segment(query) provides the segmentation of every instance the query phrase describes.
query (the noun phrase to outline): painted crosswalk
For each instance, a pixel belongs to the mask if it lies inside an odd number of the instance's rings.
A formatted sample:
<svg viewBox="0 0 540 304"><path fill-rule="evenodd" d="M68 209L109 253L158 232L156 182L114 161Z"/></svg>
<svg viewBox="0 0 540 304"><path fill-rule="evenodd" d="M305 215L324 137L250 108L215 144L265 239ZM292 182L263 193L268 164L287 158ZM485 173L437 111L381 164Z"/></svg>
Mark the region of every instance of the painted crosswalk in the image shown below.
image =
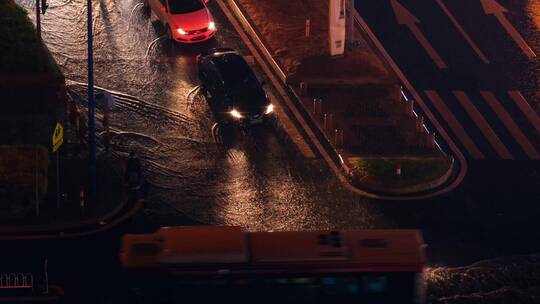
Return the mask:
<svg viewBox="0 0 540 304"><path fill-rule="evenodd" d="M437 92L433 91L425 91L425 93L434 105L437 110L441 114L443 118L448 124L452 130L463 144L471 156L475 159L481 159L485 158L484 154L482 153L453 114L445 103L441 98Z"/></svg>
<svg viewBox="0 0 540 304"><path fill-rule="evenodd" d="M499 156L503 159L511 159L514 157L512 155L505 146L481 113L479 112L471 100L465 92L461 91L453 91L453 93L461 105L474 122L479 125L479 129L496 151Z"/></svg>
<svg viewBox="0 0 540 304"><path fill-rule="evenodd" d="M540 156L534 147L518 126L509 113L503 107L498 99L493 92L487 91L482 91L481 94L491 108L497 115L505 126L523 149L530 159L540 159Z"/></svg>
<svg viewBox="0 0 540 304"><path fill-rule="evenodd" d="M424 94L452 132L468 153L470 158L479 160L494 157L506 160L527 158L533 160L540 160L538 135L540 137L540 118L519 91L511 91L498 95L491 91L467 92L460 90L455 90L448 92L438 92L434 90L425 90ZM508 107L513 107L514 111L509 111ZM515 115L521 115L521 121ZM501 101L507 101L506 105Z"/></svg>
<svg viewBox="0 0 540 304"><path fill-rule="evenodd" d="M538 133L539 135L540 133L540 118L527 101L519 91L510 91L509 94L512 99L527 118L532 124Z"/></svg>

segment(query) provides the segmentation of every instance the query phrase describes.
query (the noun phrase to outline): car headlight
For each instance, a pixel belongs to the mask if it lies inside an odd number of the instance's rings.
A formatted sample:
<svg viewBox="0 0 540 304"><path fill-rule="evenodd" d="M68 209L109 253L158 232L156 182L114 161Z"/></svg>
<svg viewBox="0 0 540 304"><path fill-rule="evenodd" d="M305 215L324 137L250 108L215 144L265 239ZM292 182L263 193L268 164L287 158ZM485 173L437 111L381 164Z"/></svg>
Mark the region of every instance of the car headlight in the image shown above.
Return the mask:
<svg viewBox="0 0 540 304"><path fill-rule="evenodd" d="M274 105L272 104L270 104L266 107L265 114L269 114L273 112L274 110Z"/></svg>
<svg viewBox="0 0 540 304"><path fill-rule="evenodd" d="M243 115L235 109L234 109L230 111L230 113L234 118L239 119L243 118Z"/></svg>
<svg viewBox="0 0 540 304"><path fill-rule="evenodd" d="M208 28L210 30L214 30L216 29L215 22L211 21L210 23L209 21Z"/></svg>
<svg viewBox="0 0 540 304"><path fill-rule="evenodd" d="M186 35L188 33L185 31L181 28L177 28L177 32L182 35Z"/></svg>

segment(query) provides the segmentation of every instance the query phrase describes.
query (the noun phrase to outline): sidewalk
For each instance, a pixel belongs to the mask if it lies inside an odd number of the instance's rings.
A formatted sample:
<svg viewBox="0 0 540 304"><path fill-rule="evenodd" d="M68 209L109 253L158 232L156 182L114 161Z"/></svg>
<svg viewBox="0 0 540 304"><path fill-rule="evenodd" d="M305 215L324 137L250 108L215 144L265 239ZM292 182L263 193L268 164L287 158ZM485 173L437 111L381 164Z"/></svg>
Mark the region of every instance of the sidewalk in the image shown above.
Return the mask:
<svg viewBox="0 0 540 304"><path fill-rule="evenodd" d="M129 197L124 184L123 175L125 168L125 159L107 154L98 155L96 172L97 188L97 197L93 203L88 197L89 181L88 182L89 169L88 154L85 148L76 143L75 130L70 130L69 126L65 126L65 141L60 150L60 162L59 169L60 185L59 200L57 200L56 185L56 156L51 154L49 164L48 177L45 182L48 186L44 196L40 198L38 207L34 199L26 208L25 212L16 216L0 215L0 238L7 237L38 237L48 235L84 234L99 230L113 221L133 212L140 204ZM81 190L84 192L81 200Z"/></svg>
<svg viewBox="0 0 540 304"><path fill-rule="evenodd" d="M434 133L428 132L423 123L423 118L416 115L413 110L414 102L404 99L398 79L379 59L371 50L358 31L354 34L355 48L348 48L343 56L333 58L328 55L328 2L313 0L291 3L286 0L224 0L239 20L245 19L254 30L255 34L250 36L253 41L260 40L284 76L283 80L303 106L304 112L323 136L321 146L330 146L329 156L336 155L343 170L349 178L349 183L362 191L392 196L404 194L424 193L447 183L453 170L453 160L438 147ZM310 20L310 35L306 37L306 19Z"/></svg>
<svg viewBox="0 0 540 304"><path fill-rule="evenodd" d="M56 196L55 171L51 170L49 176L49 190L43 200L39 202L39 216L34 205L30 208L22 218L3 218L0 227L0 237L7 236L16 236L39 235L74 232L80 232L85 230L89 227L99 226L103 225L126 210L128 206L128 198L125 192L122 178L113 170L114 162L108 159L99 159L97 166L97 185L98 193L95 202L91 203L83 198L84 205L81 207L80 190L82 184L87 189L86 171L88 167L86 159L61 159L60 201L58 203Z"/></svg>
<svg viewBox="0 0 540 304"><path fill-rule="evenodd" d="M6 56L0 58L0 95L5 101L0 116L0 127L3 131L0 137L0 239L29 239L94 233L110 227L133 212L141 204L129 199L123 184L123 158L98 157L97 168L97 197L92 203L84 197L82 207L80 195L82 187L87 194L89 169L85 148L80 148L81 153L72 153L78 144L76 133L67 122L68 103L64 76L45 45L36 39L35 28L24 10L12 0L0 2L0 33L2 49ZM51 151L52 135L57 122L64 126L63 144L57 154ZM59 155L59 191L57 191L57 155ZM86 134L82 128L80 134Z"/></svg>

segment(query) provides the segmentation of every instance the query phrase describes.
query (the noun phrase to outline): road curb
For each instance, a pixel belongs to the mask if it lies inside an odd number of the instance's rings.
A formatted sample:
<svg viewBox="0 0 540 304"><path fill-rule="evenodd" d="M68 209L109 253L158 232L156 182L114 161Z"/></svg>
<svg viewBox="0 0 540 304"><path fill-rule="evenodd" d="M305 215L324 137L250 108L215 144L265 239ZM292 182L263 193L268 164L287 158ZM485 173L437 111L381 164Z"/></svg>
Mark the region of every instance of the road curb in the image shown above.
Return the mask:
<svg viewBox="0 0 540 304"><path fill-rule="evenodd" d="M31 238L41 236L53 236L63 237L71 235L70 231L77 231L78 233L83 233L86 231L78 231L86 227L100 226L106 226L108 222L113 222L115 218L122 216L122 211L126 208L125 212L129 214L128 204L130 200L127 188L124 185L119 193L119 203L115 207L104 214L94 216L69 224L36 225L18 226L16 225L0 227L0 239L27 238ZM121 183L122 180L122 175L114 164L111 162L111 169L118 178Z"/></svg>
<svg viewBox="0 0 540 304"><path fill-rule="evenodd" d="M390 187L383 189L385 190L379 189L375 187L371 187L363 185L362 188L365 189L369 189L370 192L384 191L388 193L392 193L397 195L401 195L409 193L418 193L430 190L444 185L451 176L456 170L455 166L455 162L452 157L451 164L446 172L438 178L434 180L410 186L393 189Z"/></svg>
<svg viewBox="0 0 540 304"><path fill-rule="evenodd" d="M4 226L0 227L0 234L7 234L16 231L16 232L27 231L31 233L33 232L40 231L44 234L61 231L77 229L79 227L90 225L95 223L106 222L118 215L122 209L126 207L127 201L126 203L127 198L123 196L122 200L123 202L110 211L103 215L98 216L88 219L83 220L77 223L69 224L47 225L39 225L17 226Z"/></svg>
<svg viewBox="0 0 540 304"><path fill-rule="evenodd" d="M94 235L111 229L117 226L133 216L142 208L143 204L143 200L138 200L127 210L122 214L117 217L106 223L102 222L95 222L90 225L94 226L90 229L83 231L74 232L56 231L56 233L37 234L31 235L7 236L0 236L0 241L8 241L31 240L59 239L80 237ZM78 228L82 228L79 225ZM113 217L116 215L112 215Z"/></svg>
<svg viewBox="0 0 540 304"><path fill-rule="evenodd" d="M283 105L288 108L308 136L304 140L311 140L318 151L330 168L336 175L344 187L350 191L363 196L379 200L400 201L420 200L429 199L450 192L460 184L464 177L466 169L466 163L464 157L456 147L458 157L461 165L464 161L464 165L459 166L460 170L457 178L450 183L450 178L455 174L448 174L448 180L444 182L450 185L442 186L442 189L433 189L429 193L401 194L397 195L390 193L373 193L357 187L351 184L348 174L348 169L344 163L341 156L321 133L320 129L304 107L299 102L296 92L287 84L287 80L285 74L280 66L271 55L267 47L242 10L235 0L215 0L218 4L226 16L233 25L250 50L280 94L284 101ZM238 22L242 23L242 27L238 26Z"/></svg>

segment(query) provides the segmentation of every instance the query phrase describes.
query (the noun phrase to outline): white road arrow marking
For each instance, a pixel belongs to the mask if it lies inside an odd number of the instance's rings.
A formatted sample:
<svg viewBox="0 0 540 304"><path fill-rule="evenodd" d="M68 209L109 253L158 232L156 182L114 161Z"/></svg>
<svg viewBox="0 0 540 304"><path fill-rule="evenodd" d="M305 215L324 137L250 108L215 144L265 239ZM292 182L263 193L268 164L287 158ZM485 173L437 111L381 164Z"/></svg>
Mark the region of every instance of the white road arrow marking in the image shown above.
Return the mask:
<svg viewBox="0 0 540 304"><path fill-rule="evenodd" d="M421 22L414 16L408 10L395 0L391 0L391 4L397 19L398 24L405 25L410 29L413 34L426 51L431 58L439 69L445 69L449 67L446 64L417 26L416 24Z"/></svg>
<svg viewBox="0 0 540 304"><path fill-rule="evenodd" d="M449 18L457 29L458 29L464 38L471 47L479 57L485 64L489 64L489 61L485 55L471 38L465 31L452 14L446 6L442 0L437 0L437 2L441 8Z"/></svg>
<svg viewBox="0 0 540 304"><path fill-rule="evenodd" d="M483 7L484 11L487 15L494 15L501 24L516 43L530 60L536 57L536 55L523 38L515 28L508 20L504 14L509 11L495 0L480 0Z"/></svg>

